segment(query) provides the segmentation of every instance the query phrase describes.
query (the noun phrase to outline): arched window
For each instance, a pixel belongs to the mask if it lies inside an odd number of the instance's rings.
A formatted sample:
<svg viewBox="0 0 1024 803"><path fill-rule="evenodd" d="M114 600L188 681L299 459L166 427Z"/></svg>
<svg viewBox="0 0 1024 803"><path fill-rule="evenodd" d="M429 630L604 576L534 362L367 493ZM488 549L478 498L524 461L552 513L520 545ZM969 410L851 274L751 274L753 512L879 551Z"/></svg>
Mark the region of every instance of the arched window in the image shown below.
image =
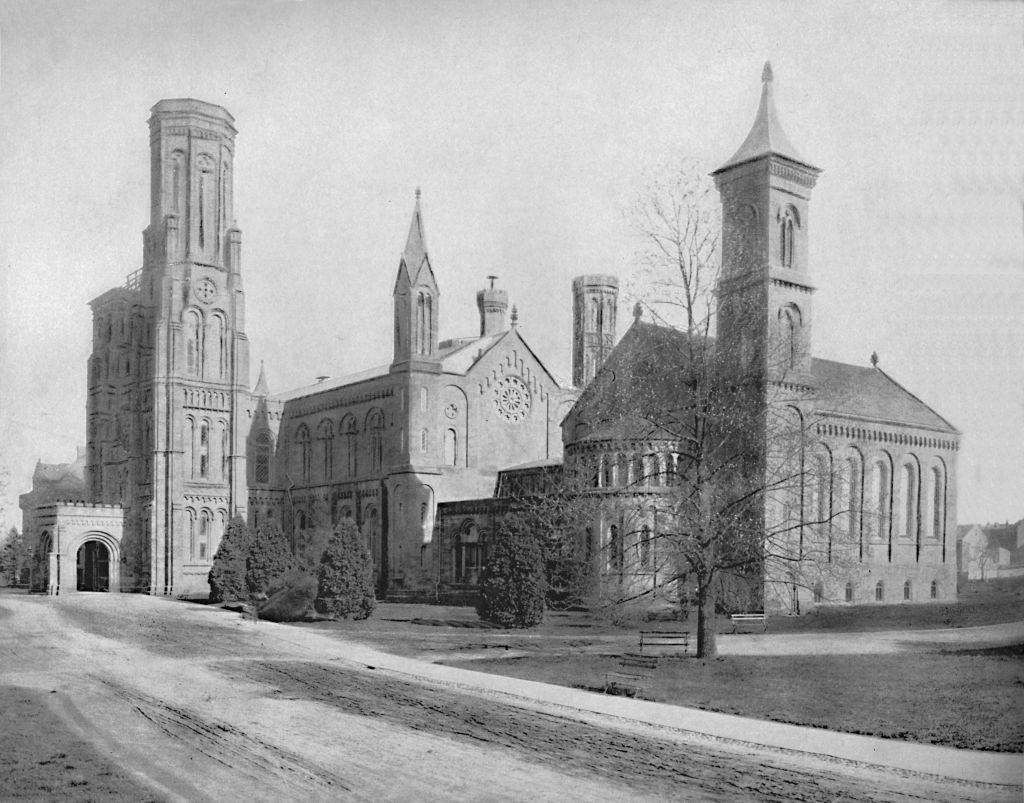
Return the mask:
<svg viewBox="0 0 1024 803"><path fill-rule="evenodd" d="M932 580L930 586L930 599L938 599L938 585L936 580Z"/></svg>
<svg viewBox="0 0 1024 803"><path fill-rule="evenodd" d="M357 452L358 447L356 422L353 418L349 417L343 422L344 442L346 453L346 473L348 477L352 477L356 476L358 467Z"/></svg>
<svg viewBox="0 0 1024 803"><path fill-rule="evenodd" d="M334 436L333 423L329 420L323 420L318 428L318 435L319 463L323 478L326 482L333 478Z"/></svg>
<svg viewBox="0 0 1024 803"><path fill-rule="evenodd" d="M199 375L201 368L202 358L201 325L199 313L194 310L187 310L184 316L184 328L186 359L186 368L189 373Z"/></svg>
<svg viewBox="0 0 1024 803"><path fill-rule="evenodd" d="M854 587L852 581L848 581L845 587L845 602L854 602Z"/></svg>
<svg viewBox="0 0 1024 803"><path fill-rule="evenodd" d="M795 212L792 207L787 207L781 215L780 224L780 263L785 267L793 267L794 261L794 231L796 220Z"/></svg>
<svg viewBox="0 0 1024 803"><path fill-rule="evenodd" d="M796 367L801 355L801 346L802 314L799 308L793 304L788 304L779 310L778 317L779 343L779 353L776 357L776 361L786 369L792 369Z"/></svg>
<svg viewBox="0 0 1024 803"><path fill-rule="evenodd" d="M942 472L938 467L933 467L931 471L932 495L932 525L931 534L933 538L940 539L944 537L945 507L945 490Z"/></svg>
<svg viewBox="0 0 1024 803"><path fill-rule="evenodd" d="M884 601L884 583L881 581L877 581L875 588L875 601L878 602Z"/></svg>
<svg viewBox="0 0 1024 803"><path fill-rule="evenodd" d="M900 474L900 495L901 513L900 520L901 534L907 537L916 536L917 526L917 477L915 468L911 463L903 464Z"/></svg>
<svg viewBox="0 0 1024 803"><path fill-rule="evenodd" d="M609 455L605 455L601 457L602 463L602 487L609 488L614 487L614 459Z"/></svg>
<svg viewBox="0 0 1024 803"><path fill-rule="evenodd" d="M458 451L457 434L455 429L450 428L445 431L443 456L444 464L450 466L456 466L458 462Z"/></svg>
<svg viewBox="0 0 1024 803"><path fill-rule="evenodd" d="M220 314L214 314L209 317L207 325L206 354L209 364L205 375L212 378L225 376L225 327L224 320Z"/></svg>
<svg viewBox="0 0 1024 803"><path fill-rule="evenodd" d="M297 529L301 531L307 529L308 521L305 511L300 510L297 514L296 520L297 524Z"/></svg>
<svg viewBox="0 0 1024 803"><path fill-rule="evenodd" d="M609 568L612 572L621 573L623 568L623 546L618 527L617 525L611 525L609 533Z"/></svg>
<svg viewBox="0 0 1024 803"><path fill-rule="evenodd" d="M649 525L644 524L641 529L641 534L638 552L640 566L643 571L650 571L651 567L651 548L652 544L651 529Z"/></svg>
<svg viewBox="0 0 1024 803"><path fill-rule="evenodd" d="M220 421L221 435L221 478L226 481L230 478L231 445L231 433L227 421Z"/></svg>
<svg viewBox="0 0 1024 803"><path fill-rule="evenodd" d="M874 535L876 539L884 540L888 535L891 510L891 486L889 468L883 458L875 461L872 468L872 500L875 510L875 520Z"/></svg>
<svg viewBox="0 0 1024 803"><path fill-rule="evenodd" d="M433 330L433 315L432 296L426 295L426 309L423 353L428 354L432 353L433 347L433 340L432 336Z"/></svg>
<svg viewBox="0 0 1024 803"><path fill-rule="evenodd" d="M813 593L813 599L814 603L821 603L823 600L823 585L819 582L814 586Z"/></svg>
<svg viewBox="0 0 1024 803"><path fill-rule="evenodd" d="M909 579L905 581L903 588L903 598L906 602L912 600L912 585Z"/></svg>
<svg viewBox="0 0 1024 803"><path fill-rule="evenodd" d="M642 458L640 455L634 455L632 459L632 482L635 484L641 484L645 482L646 476L645 478L644 466Z"/></svg>
<svg viewBox="0 0 1024 803"><path fill-rule="evenodd" d="M211 523L211 514L209 510L204 509L200 512L197 542L197 559L202 560L207 560Z"/></svg>
<svg viewBox="0 0 1024 803"><path fill-rule="evenodd" d="M185 451L184 461L190 476L194 479L197 475L196 452L196 439L197 433L195 421L190 417L185 418L185 429L183 433L183 444Z"/></svg>
<svg viewBox="0 0 1024 803"><path fill-rule="evenodd" d="M420 445L421 451L427 451L428 432L426 428L421 431L421 441Z"/></svg>
<svg viewBox="0 0 1024 803"><path fill-rule="evenodd" d="M378 510L375 506L370 506L365 510L364 523L364 534L368 542L371 553L373 566L375 571L380 571L381 555L381 547L380 526ZM346 509L344 512L351 517L351 512Z"/></svg>
<svg viewBox="0 0 1024 803"><path fill-rule="evenodd" d="M268 432L262 431L257 438L254 450L254 461L253 478L255 483L262 484L268 483L270 479L271 436Z"/></svg>
<svg viewBox="0 0 1024 803"><path fill-rule="evenodd" d="M200 478L207 478L209 474L209 431L210 427L208 422L204 421L200 424L199 433L198 462L198 474Z"/></svg>
<svg viewBox="0 0 1024 803"><path fill-rule="evenodd" d="M373 410L368 417L367 425L370 432L369 444L370 446L370 453L371 471L376 473L382 471L383 451L383 428L384 426L383 417L379 410Z"/></svg>
<svg viewBox="0 0 1024 803"><path fill-rule="evenodd" d="M305 424L302 424L296 432L295 441L296 451L295 455L298 461L297 472L302 481L308 483L310 479L311 461L311 439L309 431Z"/></svg>
<svg viewBox="0 0 1024 803"><path fill-rule="evenodd" d="M188 520L189 546L189 556L191 560L195 560L197 555L197 528L196 513L194 509L190 508L186 508L186 513Z"/></svg>

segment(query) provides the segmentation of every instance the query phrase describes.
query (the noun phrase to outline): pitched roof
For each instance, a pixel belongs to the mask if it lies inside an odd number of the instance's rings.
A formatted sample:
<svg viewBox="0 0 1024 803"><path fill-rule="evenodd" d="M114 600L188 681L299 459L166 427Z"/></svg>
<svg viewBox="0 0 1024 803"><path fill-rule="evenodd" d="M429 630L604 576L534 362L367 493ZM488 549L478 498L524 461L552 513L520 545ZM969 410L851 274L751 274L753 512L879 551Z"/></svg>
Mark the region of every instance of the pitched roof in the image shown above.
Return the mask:
<svg viewBox="0 0 1024 803"><path fill-rule="evenodd" d="M390 368L390 363L361 371L335 377L330 377L319 382L276 394L271 397L274 401L285 402L319 393L337 389L350 385L388 375Z"/></svg>
<svg viewBox="0 0 1024 803"><path fill-rule="evenodd" d="M820 411L938 430L958 435L958 429L878 367L858 366L816 358L812 362L812 372L819 384L816 406Z"/></svg>
<svg viewBox="0 0 1024 803"><path fill-rule="evenodd" d="M779 122L773 95L773 73L770 63L766 61L762 74L762 92L759 107L752 128L737 152L711 175L714 175L741 164L769 155L776 155L818 171L818 169L799 156L783 130Z"/></svg>

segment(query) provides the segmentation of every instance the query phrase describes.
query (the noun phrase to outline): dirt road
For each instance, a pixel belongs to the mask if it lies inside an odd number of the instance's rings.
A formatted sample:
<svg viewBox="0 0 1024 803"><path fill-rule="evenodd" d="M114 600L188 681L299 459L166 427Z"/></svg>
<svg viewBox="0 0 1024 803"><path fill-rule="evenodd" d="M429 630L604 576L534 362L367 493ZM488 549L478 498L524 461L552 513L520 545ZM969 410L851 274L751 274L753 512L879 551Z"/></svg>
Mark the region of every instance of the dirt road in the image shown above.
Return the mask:
<svg viewBox="0 0 1024 803"><path fill-rule="evenodd" d="M931 800L998 799L1006 790L982 786L941 784L932 779L846 766L709 741L607 717L575 717L567 710L468 692L346 661L346 643L302 629L247 621L222 610L133 595L81 595L57 599L0 594L0 799L96 798L135 800L323 800L332 799L501 800L688 799L711 800Z"/></svg>

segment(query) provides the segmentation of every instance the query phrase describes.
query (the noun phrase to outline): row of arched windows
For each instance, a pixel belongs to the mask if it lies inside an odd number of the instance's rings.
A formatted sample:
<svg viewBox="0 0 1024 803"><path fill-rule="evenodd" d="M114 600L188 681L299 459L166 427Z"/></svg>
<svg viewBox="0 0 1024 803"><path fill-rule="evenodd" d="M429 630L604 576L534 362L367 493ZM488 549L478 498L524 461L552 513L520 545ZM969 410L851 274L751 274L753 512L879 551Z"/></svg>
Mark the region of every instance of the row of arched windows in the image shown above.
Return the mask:
<svg viewBox="0 0 1024 803"><path fill-rule="evenodd" d="M597 488L624 488L644 486L664 486L672 483L677 473L679 454L673 451L659 452L603 454L597 456L597 465L592 469L591 486Z"/></svg>
<svg viewBox="0 0 1024 803"><path fill-rule="evenodd" d="M222 379L229 375L230 362L229 339L226 321L223 311L215 310L205 317L199 309L189 308L183 315L183 325L185 344L185 370L190 374L210 379Z"/></svg>
<svg viewBox="0 0 1024 803"><path fill-rule="evenodd" d="M934 457L932 464L922 467L920 459L912 453L901 456L896 462L888 452L877 453L866 460L855 447L849 447L846 457L838 459L824 446L813 460L810 470L814 473L810 503L810 520L823 527L833 528L845 525L847 534L859 542L891 542L895 537L912 541L919 546L928 540L946 542L947 478L944 462Z"/></svg>
<svg viewBox="0 0 1024 803"><path fill-rule="evenodd" d="M188 506L185 511L187 516L189 558L193 561L207 561L212 560L213 554L226 526L227 514L225 510L221 509L215 511L205 508L198 510Z"/></svg>
<svg viewBox="0 0 1024 803"><path fill-rule="evenodd" d="M305 483L316 481L328 481L341 477L351 478L359 475L360 434L355 417L349 415L341 420L336 434L334 424L330 419L322 420L313 434L305 423L299 425L295 433L291 459L292 479L300 479ZM368 413L364 423L364 432L368 435L366 456L368 460L366 472L374 474L381 472L383 467L383 447L384 417L380 408L375 408Z"/></svg>
<svg viewBox="0 0 1024 803"><path fill-rule="evenodd" d="M186 415L183 436L186 467L192 479L215 481L228 481L230 472L231 446L231 435L228 423L225 419L211 420L207 418L198 419Z"/></svg>
<svg viewBox="0 0 1024 803"><path fill-rule="evenodd" d="M844 590L844 601L848 603L864 601L857 596L857 587L853 581L847 581ZM878 602L887 602L885 582L880 580L875 583L873 591L873 601ZM907 578L902 585L902 593L901 600L906 601L914 601L915 597L913 581ZM928 599L938 599L938 580L932 580L928 588ZM814 601L820 604L823 600L823 592L821 584L814 588Z"/></svg>

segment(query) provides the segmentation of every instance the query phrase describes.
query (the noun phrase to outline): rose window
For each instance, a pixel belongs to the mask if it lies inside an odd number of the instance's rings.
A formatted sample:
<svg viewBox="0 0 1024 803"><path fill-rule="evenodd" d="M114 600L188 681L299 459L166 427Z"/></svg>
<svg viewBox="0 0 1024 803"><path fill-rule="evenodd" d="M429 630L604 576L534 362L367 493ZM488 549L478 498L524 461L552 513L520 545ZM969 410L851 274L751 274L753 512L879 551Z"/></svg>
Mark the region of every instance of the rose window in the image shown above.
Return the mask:
<svg viewBox="0 0 1024 803"><path fill-rule="evenodd" d="M528 387L519 377L508 376L503 378L496 384L496 403L499 414L508 422L516 423L525 419L529 413L531 404L531 395Z"/></svg>

